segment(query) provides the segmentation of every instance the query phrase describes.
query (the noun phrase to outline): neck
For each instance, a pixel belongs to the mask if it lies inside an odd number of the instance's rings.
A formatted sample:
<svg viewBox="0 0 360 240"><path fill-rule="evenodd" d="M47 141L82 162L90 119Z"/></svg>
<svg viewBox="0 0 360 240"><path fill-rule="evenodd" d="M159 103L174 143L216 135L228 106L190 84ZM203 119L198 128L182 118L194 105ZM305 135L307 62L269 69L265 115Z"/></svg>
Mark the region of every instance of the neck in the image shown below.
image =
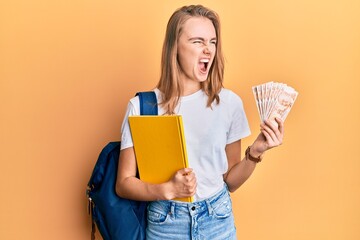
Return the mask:
<svg viewBox="0 0 360 240"><path fill-rule="evenodd" d="M195 83L197 84L185 84L183 85L183 89L182 96L187 96L192 94L200 90L201 88L201 84L199 83Z"/></svg>
<svg viewBox="0 0 360 240"><path fill-rule="evenodd" d="M185 96L190 95L196 92L201 89L201 83L198 81L190 79L184 76L182 76L182 81L181 79L182 85L182 96Z"/></svg>

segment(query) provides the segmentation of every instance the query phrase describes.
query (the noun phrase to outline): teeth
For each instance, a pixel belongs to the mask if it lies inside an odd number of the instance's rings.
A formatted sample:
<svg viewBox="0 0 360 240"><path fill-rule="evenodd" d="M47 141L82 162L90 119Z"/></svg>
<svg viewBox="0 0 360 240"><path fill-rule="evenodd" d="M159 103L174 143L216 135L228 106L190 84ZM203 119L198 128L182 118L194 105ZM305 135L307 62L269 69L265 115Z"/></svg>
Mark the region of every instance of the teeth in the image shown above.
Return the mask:
<svg viewBox="0 0 360 240"><path fill-rule="evenodd" d="M207 63L209 62L209 59L201 59L200 62Z"/></svg>

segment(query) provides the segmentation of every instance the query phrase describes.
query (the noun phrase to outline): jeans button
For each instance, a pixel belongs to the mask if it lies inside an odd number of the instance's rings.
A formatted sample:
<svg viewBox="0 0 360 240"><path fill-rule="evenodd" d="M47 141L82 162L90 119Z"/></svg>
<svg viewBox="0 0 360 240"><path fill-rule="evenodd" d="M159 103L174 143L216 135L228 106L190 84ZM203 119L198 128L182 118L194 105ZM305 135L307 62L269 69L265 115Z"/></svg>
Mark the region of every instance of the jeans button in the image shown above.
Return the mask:
<svg viewBox="0 0 360 240"><path fill-rule="evenodd" d="M196 209L194 205L191 209L193 211Z"/></svg>

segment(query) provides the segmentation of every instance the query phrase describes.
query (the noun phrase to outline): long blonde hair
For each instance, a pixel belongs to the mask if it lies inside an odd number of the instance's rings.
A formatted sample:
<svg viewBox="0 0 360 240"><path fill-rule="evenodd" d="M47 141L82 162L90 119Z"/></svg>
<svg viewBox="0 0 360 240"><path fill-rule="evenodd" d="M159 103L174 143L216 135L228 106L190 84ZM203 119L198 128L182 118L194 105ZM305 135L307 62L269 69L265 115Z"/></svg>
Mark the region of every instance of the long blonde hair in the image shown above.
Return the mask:
<svg viewBox="0 0 360 240"><path fill-rule="evenodd" d="M220 23L217 13L201 5L193 5L189 6L185 6L175 11L168 21L162 52L161 69L161 75L157 87L163 94L162 102L160 104L165 110L166 114L173 114L182 93L182 86L179 77L181 70L177 58L178 39L181 33L183 24L191 17L205 17L212 21L215 29L217 39L216 46L216 51L213 63L209 71L209 75L206 81L201 83L201 88L206 94L208 96L207 107L211 107L211 105L215 100L218 105L219 103L219 93L223 85L224 65L224 59L221 46Z"/></svg>

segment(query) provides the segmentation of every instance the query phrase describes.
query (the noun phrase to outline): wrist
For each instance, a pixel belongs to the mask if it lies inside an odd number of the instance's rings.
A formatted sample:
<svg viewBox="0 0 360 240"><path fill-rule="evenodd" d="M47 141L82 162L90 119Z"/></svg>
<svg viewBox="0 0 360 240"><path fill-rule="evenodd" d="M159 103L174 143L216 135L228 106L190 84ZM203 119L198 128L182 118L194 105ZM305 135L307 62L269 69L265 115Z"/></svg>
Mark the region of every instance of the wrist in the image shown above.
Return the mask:
<svg viewBox="0 0 360 240"><path fill-rule="evenodd" d="M263 153L260 153L257 151L251 146L250 146L246 149L245 154L246 161L247 160L249 160L256 163L261 162L263 157Z"/></svg>
<svg viewBox="0 0 360 240"><path fill-rule="evenodd" d="M256 158L262 157L264 154L264 152L260 152L256 150L257 149L252 146L249 146L250 150L249 151L250 155Z"/></svg>
<svg viewBox="0 0 360 240"><path fill-rule="evenodd" d="M166 183L161 184L161 191L162 195L161 193L162 199L160 200L173 200L171 199L175 198L174 192L171 190L173 189L172 186L172 182L170 181L168 182L164 182Z"/></svg>

